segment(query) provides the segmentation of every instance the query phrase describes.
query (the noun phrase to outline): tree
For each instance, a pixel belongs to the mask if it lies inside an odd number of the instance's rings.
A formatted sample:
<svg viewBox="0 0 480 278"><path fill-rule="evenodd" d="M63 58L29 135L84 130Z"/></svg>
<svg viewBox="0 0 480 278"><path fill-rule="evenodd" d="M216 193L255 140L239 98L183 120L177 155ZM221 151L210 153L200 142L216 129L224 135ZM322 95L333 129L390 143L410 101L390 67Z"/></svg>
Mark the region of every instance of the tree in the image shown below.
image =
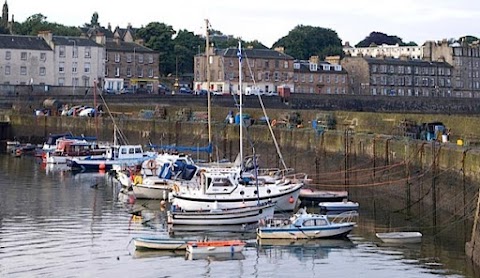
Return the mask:
<svg viewBox="0 0 480 278"><path fill-rule="evenodd" d="M94 12L91 19L90 26L91 27L101 26L100 25L100 24L98 20L99 18L99 16L97 12Z"/></svg>
<svg viewBox="0 0 480 278"><path fill-rule="evenodd" d="M175 73L175 56L171 55L174 49L172 38L176 33L172 26L157 22L152 22L146 26L139 29L136 33L137 37L144 40L145 46L159 52L160 56L160 64L159 68L160 72L166 75L169 73Z"/></svg>
<svg viewBox="0 0 480 278"><path fill-rule="evenodd" d="M478 38L470 35L465 35L467 36L460 37L458 41L461 42L463 42L467 44L470 44L474 42L479 40Z"/></svg>
<svg viewBox="0 0 480 278"><path fill-rule="evenodd" d="M80 36L81 32L77 27L70 27L55 23L51 23L47 21L47 17L42 14L38 13L31 16L26 19L23 23L19 23L15 22L13 27L14 33L22 35L37 35L41 31L51 31L53 34L63 36Z"/></svg>
<svg viewBox="0 0 480 278"><path fill-rule="evenodd" d="M391 45L395 45L397 44L400 46L414 46L418 45L414 42L404 43L402 39L396 36L392 36L379 32L371 32L366 38L355 45L355 47L360 47L379 46L383 44Z"/></svg>
<svg viewBox="0 0 480 278"><path fill-rule="evenodd" d="M278 47L282 47L285 49L285 53L297 59L307 60L312 56L318 56L323 60L326 56L335 55L343 56L342 44L340 39L335 31L326 28L298 25L284 37L275 42L272 48Z"/></svg>
<svg viewBox="0 0 480 278"><path fill-rule="evenodd" d="M174 47L173 54L178 66L178 73L192 73L194 70L194 56L200 52L204 52L205 46L205 39L200 36L193 33L185 29L186 30L179 30L177 35L173 41Z"/></svg>

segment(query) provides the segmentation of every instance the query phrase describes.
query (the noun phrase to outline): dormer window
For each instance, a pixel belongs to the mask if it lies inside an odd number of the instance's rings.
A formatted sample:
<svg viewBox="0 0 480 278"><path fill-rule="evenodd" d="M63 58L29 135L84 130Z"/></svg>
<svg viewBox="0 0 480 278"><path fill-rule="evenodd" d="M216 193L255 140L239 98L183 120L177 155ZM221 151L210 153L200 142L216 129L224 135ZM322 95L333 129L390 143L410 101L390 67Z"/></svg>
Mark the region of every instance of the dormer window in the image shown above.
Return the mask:
<svg viewBox="0 0 480 278"><path fill-rule="evenodd" d="M313 63L310 63L310 71L317 71L318 69L318 65Z"/></svg>

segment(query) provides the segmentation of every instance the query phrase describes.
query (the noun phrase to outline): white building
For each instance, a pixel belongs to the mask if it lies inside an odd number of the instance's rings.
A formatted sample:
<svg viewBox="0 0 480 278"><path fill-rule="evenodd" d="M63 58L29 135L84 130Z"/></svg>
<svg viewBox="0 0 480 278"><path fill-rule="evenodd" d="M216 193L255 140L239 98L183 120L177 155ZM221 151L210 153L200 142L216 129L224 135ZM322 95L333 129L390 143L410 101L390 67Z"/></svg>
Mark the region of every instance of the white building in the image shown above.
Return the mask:
<svg viewBox="0 0 480 278"><path fill-rule="evenodd" d="M399 46L398 44L394 45L388 45L384 44L380 46L366 47L358 47L345 46L343 49L344 53L348 56L356 57L360 56L369 57L390 57L394 58L407 57L413 59L422 59L423 55L423 46Z"/></svg>

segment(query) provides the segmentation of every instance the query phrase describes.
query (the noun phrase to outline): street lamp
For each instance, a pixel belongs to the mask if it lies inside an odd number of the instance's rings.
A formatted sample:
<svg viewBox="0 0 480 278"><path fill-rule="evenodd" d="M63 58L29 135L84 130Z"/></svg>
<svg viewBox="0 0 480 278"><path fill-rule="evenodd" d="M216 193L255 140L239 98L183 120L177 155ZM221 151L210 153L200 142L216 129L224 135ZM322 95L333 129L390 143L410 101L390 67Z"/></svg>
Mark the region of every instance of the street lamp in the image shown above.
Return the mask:
<svg viewBox="0 0 480 278"><path fill-rule="evenodd" d="M77 48L75 40L70 40L68 41L73 43L72 56L72 61L71 59L72 65L72 94L75 95L76 78L74 78L73 74L77 72L73 72L73 58L77 58L78 56Z"/></svg>
<svg viewBox="0 0 480 278"><path fill-rule="evenodd" d="M136 47L134 47L133 50L133 66L134 64L133 75L132 75L135 79L136 71L137 71L136 66ZM136 87L136 83L133 87L133 92L135 95Z"/></svg>

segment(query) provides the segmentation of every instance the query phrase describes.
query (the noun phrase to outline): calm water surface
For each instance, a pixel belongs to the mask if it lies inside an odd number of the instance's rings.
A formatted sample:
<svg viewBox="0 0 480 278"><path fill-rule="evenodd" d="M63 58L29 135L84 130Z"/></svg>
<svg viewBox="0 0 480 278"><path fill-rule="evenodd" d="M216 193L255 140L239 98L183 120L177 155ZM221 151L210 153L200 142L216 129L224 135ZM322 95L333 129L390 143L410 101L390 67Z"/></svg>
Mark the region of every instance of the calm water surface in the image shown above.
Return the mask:
<svg viewBox="0 0 480 278"><path fill-rule="evenodd" d="M95 173L74 175L57 168L47 169L31 157L16 158L8 155L0 155L0 277L390 277L474 277L473 270L466 264L463 252L463 242L451 249L436 245L426 236L421 244L412 246L382 246L371 234L362 234L362 227L357 227L348 240L328 240L293 244L274 242L275 246L265 245L257 247L253 240L243 252L232 257L227 256L188 258L183 253L134 251L132 236L165 234L162 211L157 210L157 202L138 201L135 206L127 205L118 198L118 185L103 175ZM208 237L240 237L245 239L254 239L253 233L207 233ZM151 209L144 214L147 223L132 218L128 211L137 210L140 205ZM175 231L175 237L204 237L202 233Z"/></svg>

